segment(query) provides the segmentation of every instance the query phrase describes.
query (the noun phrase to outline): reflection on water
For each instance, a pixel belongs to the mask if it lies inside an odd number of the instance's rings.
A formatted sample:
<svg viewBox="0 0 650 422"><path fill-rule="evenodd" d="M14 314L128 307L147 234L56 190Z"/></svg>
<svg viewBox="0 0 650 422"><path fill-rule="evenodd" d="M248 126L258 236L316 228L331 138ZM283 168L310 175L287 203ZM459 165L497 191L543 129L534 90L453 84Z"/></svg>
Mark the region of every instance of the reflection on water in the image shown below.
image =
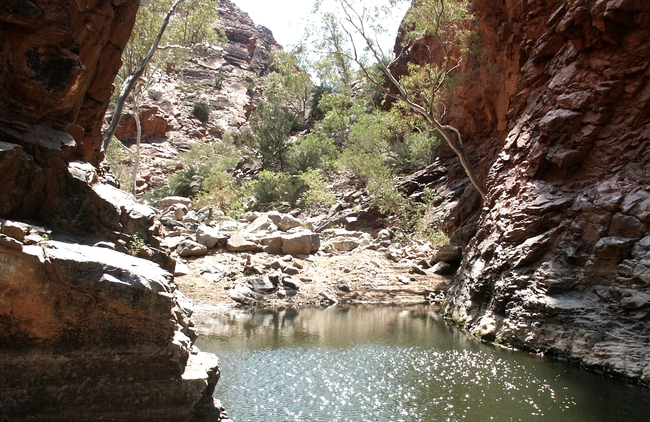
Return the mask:
<svg viewBox="0 0 650 422"><path fill-rule="evenodd" d="M445 421L465 420L470 421L650 421L650 390L579 369L559 362L521 353L498 349L478 342L442 321L428 306L407 307L336 307L324 310L314 309L244 312L214 318L201 326L202 335L197 343L202 350L215 352L221 358L222 376L215 393L236 421Z"/></svg>

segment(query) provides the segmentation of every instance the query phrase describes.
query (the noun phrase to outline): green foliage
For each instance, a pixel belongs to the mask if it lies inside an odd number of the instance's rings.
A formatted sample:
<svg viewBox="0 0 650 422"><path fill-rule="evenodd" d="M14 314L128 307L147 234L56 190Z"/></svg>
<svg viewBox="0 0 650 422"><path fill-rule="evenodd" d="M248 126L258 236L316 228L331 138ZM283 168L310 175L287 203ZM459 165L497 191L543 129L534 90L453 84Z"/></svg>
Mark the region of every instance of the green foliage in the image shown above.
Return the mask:
<svg viewBox="0 0 650 422"><path fill-rule="evenodd" d="M350 58L354 56L348 44L348 37L336 16L331 13L324 13L322 16L322 21L315 40L315 46L318 51L321 51L321 58L314 63L314 69L319 80L325 84L334 88L334 90L340 93L348 94L352 84L354 75L353 62Z"/></svg>
<svg viewBox="0 0 650 422"><path fill-rule="evenodd" d="M332 159L336 156L337 152L335 145L330 138L316 134L311 134L301 138L290 147L287 158L287 171L292 174L297 174L306 172L311 169L313 170L331 167Z"/></svg>
<svg viewBox="0 0 650 422"><path fill-rule="evenodd" d="M351 122L351 116L352 100L347 96L334 93L324 93L317 107L324 113L324 118L316 123L314 127L314 133L326 137L331 138L338 148L343 148L347 143L348 135Z"/></svg>
<svg viewBox="0 0 650 422"><path fill-rule="evenodd" d="M312 170L296 175L291 175L283 172L275 173L264 169L259 175L257 179L248 183L247 188L251 193L255 202L255 208L266 210L271 209L277 209L285 211L297 207L315 208L321 206L329 206L336 202L333 194L326 189L327 180L320 171Z"/></svg>
<svg viewBox="0 0 650 422"><path fill-rule="evenodd" d="M163 198L174 195L173 194L171 187L167 184L154 189L147 192L141 197L142 201L151 206L156 207Z"/></svg>
<svg viewBox="0 0 650 422"><path fill-rule="evenodd" d="M201 42L216 42L220 37L212 28L212 23L217 19L217 4L212 0L186 0L181 3L172 17L159 46L175 46L175 48L159 49L145 72L144 77L148 77L155 69L163 68L169 63L181 63L186 60L188 48ZM117 93L122 82L139 67L152 45L162 25L164 17L172 5L173 0L141 0L134 28L128 43L124 50L122 57L124 63L116 79Z"/></svg>
<svg viewBox="0 0 650 422"><path fill-rule="evenodd" d="M350 148L342 152L337 163L338 167L342 170L351 172L359 181L364 187L370 180L391 179L391 173L385 164L383 155L379 151L371 152L356 151Z"/></svg>
<svg viewBox="0 0 650 422"><path fill-rule="evenodd" d="M336 203L336 197L327 188L328 181L319 170L310 170L300 174L299 177L307 188L303 194L302 199L303 199L305 208L329 207Z"/></svg>
<svg viewBox="0 0 650 422"><path fill-rule="evenodd" d="M133 161L134 163L133 155L126 152L122 144L118 142L112 141L109 145L105 154L105 161L109 164L111 171L119 181L121 187L128 189L131 184Z"/></svg>
<svg viewBox="0 0 650 422"><path fill-rule="evenodd" d="M257 207L268 207L279 202L281 196L279 187L280 183L280 176L272 171L264 170L259 174L257 179L248 183L247 187L250 191Z"/></svg>
<svg viewBox="0 0 650 422"><path fill-rule="evenodd" d="M424 167L434 162L437 156L440 147L444 141L439 133L436 132L432 134L428 132L423 133L419 132L413 132L405 135L405 143L410 149L412 158L416 168Z"/></svg>
<svg viewBox="0 0 650 422"><path fill-rule="evenodd" d="M318 86L314 86L310 100L310 116L324 116L325 112L320 106L320 102L324 95L333 93L333 87L327 85L321 82Z"/></svg>
<svg viewBox="0 0 650 422"><path fill-rule="evenodd" d="M265 170L258 175L258 179L250 183L249 187L255 201L255 207L263 209L290 209L295 207L306 187L303 181L299 178L282 172L275 173Z"/></svg>
<svg viewBox="0 0 650 422"><path fill-rule="evenodd" d="M194 208L199 209L207 206L211 207L215 207L227 214L232 215L243 215L244 206L241 201L243 197L242 189L238 184L235 178L230 174L214 168L203 181L200 192L196 196L193 201Z"/></svg>
<svg viewBox="0 0 650 422"><path fill-rule="evenodd" d="M262 102L253 114L250 124L255 136L259 152L262 157L262 167L265 169L277 169L284 171L286 163L287 153L289 149L289 136L295 119L295 115L276 104L270 104Z"/></svg>
<svg viewBox="0 0 650 422"><path fill-rule="evenodd" d="M388 157L386 158L386 162L393 170L395 172L399 174L405 174L411 172L415 166L411 150L406 142L397 142L391 146L391 149L388 153Z"/></svg>
<svg viewBox="0 0 650 422"><path fill-rule="evenodd" d="M305 119L309 111L310 100L314 86L308 74L304 68L304 46L299 46L288 52L281 50L272 53L272 68L273 72L268 75L265 89L267 98L270 103L280 105L284 108L290 111L298 117L295 121L301 121Z"/></svg>
<svg viewBox="0 0 650 422"><path fill-rule="evenodd" d="M392 168L395 173L401 174L405 174L429 164L435 160L441 140L438 134L431 136L427 134L419 133L410 133L405 135L403 141L392 144L386 160L387 164Z"/></svg>
<svg viewBox="0 0 650 422"><path fill-rule="evenodd" d="M322 156L320 150L313 148L301 148L297 146L290 149L287 160L287 169L290 174L299 174L311 170L320 168L321 164L321 158Z"/></svg>
<svg viewBox="0 0 650 422"><path fill-rule="evenodd" d="M201 163L213 169L217 169L223 171L233 168L238 162L241 156L241 152L236 147L233 142L227 142L228 134L232 139L232 134L225 132L223 141L214 143L195 142L190 145L190 149L180 154L179 158L182 165L187 166L198 163Z"/></svg>
<svg viewBox="0 0 650 422"><path fill-rule="evenodd" d="M406 37L415 39L425 36L433 36L439 38L447 50L459 49L459 53L464 53L473 32L468 24L475 18L471 12L472 8L472 2L465 0L419 0L415 6L410 8L405 18L405 26L410 29Z"/></svg>
<svg viewBox="0 0 650 422"><path fill-rule="evenodd" d="M214 86L215 90L219 91L223 89L223 84L225 77L223 73L218 73L215 77Z"/></svg>
<svg viewBox="0 0 650 422"><path fill-rule="evenodd" d="M130 244L129 249L129 253L134 256L138 256L143 249L146 245L146 244L143 238L142 238L137 234L133 234Z"/></svg>
<svg viewBox="0 0 650 422"><path fill-rule="evenodd" d="M173 195L179 196L190 197L195 195L200 192L203 183L209 174L211 169L210 166L202 163L197 163L193 164L189 164L170 178L169 183Z"/></svg>
<svg viewBox="0 0 650 422"><path fill-rule="evenodd" d="M210 109L210 105L204 102L196 102L193 106L192 113L196 118L203 122L205 122L209 119Z"/></svg>

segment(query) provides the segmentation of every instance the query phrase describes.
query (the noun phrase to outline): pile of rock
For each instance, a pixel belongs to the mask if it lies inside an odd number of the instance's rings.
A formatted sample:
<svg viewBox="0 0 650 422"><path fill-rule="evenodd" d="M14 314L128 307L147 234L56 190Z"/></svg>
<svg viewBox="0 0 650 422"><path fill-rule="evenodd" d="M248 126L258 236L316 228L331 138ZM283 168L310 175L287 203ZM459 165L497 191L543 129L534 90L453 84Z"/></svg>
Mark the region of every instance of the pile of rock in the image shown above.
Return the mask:
<svg viewBox="0 0 650 422"><path fill-rule="evenodd" d="M271 254L296 255L306 255L320 250L321 236L312 231L310 225L303 223L291 215L272 212L262 214L250 213L246 221L241 222L226 216L221 212L214 212L208 207L197 211L191 209L190 199L179 197L168 197L161 201L162 213L160 219L166 230L166 238L163 245L175 250L179 257L205 256L209 249L223 248L230 252L265 252Z"/></svg>
<svg viewBox="0 0 650 422"><path fill-rule="evenodd" d="M414 283L410 290L436 274L452 274L459 265L462 251L460 247L448 245L439 249L430 242L411 239L408 243L400 241L391 230L366 228L358 230L347 230L343 228L329 228L317 233L313 228L318 217L303 221L293 215L276 212L259 213L251 211L245 220L238 221L209 209L193 210L189 198L169 197L161 201L160 219L167 237L162 241L162 245L172 249L177 256L176 275L180 277L190 275L196 278L187 281L188 287L217 285L226 296L215 296L224 299L231 299L246 306L259 306L279 301L289 303L314 305L331 304L354 297L358 287L363 290L383 288L391 284L402 286ZM363 257L364 261L348 260L345 268L332 264L328 259L347 256ZM394 266L390 276L382 269ZM204 280L197 283L196 276Z"/></svg>

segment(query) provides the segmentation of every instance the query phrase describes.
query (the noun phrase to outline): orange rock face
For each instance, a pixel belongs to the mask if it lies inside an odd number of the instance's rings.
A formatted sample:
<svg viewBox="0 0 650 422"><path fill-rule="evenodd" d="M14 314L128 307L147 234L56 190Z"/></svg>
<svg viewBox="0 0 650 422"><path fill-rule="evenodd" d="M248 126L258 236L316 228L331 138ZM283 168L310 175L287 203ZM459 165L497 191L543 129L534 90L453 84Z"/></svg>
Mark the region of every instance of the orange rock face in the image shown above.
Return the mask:
<svg viewBox="0 0 650 422"><path fill-rule="evenodd" d="M56 0L9 0L0 13L0 59L2 63L0 74L0 88L3 92L3 100L0 106L0 123L17 122L40 123L68 133L73 137L76 144L70 156L85 159L96 166L100 160L100 132L102 120L112 93L112 82L122 63L121 54L133 27L139 0L84 0L78 1Z"/></svg>
<svg viewBox="0 0 650 422"><path fill-rule="evenodd" d="M650 244L648 210L650 194L650 3L636 0L560 1L474 1L478 31L486 53L469 82L456 89L449 107L449 122L462 129L471 161L477 166L489 191L486 201L460 220L452 211L444 224L467 243L463 264L446 299L445 312L478 336L532 350L553 353L579 360L587 365L648 382L650 378L650 358L646 350L650 337L646 322L650 314ZM455 210L472 201L456 195ZM446 186L459 178L447 176Z"/></svg>
<svg viewBox="0 0 650 422"><path fill-rule="evenodd" d="M152 260L171 270L175 266L168 254L152 247L160 228L151 209L135 203L134 197L100 182L96 167L102 158L100 128L112 91L112 82L121 64L121 54L133 26L140 0L5 0L0 8L0 246L0 420L154 420L183 421L191 419L198 406L210 401L219 373L217 356L198 352L193 346L196 335L190 319L191 305L177 292L172 275ZM127 246L139 237L149 243L139 251L151 261L131 257ZM35 219L59 229L57 233L4 218ZM82 236L76 238L62 228Z"/></svg>

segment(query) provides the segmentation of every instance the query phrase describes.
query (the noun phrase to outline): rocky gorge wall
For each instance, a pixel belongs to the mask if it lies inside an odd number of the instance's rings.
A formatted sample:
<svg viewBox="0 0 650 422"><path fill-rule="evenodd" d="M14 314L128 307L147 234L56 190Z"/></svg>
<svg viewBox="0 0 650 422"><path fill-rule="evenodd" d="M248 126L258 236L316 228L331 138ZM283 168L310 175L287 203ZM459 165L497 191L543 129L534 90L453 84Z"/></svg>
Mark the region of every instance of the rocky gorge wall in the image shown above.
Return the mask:
<svg viewBox="0 0 650 422"><path fill-rule="evenodd" d="M121 63L121 54L133 26L140 0L7 0L0 9L0 88L4 96L0 108L0 419L13 421L32 420L190 420L200 407L204 418L216 421L219 411L212 406L212 394L220 373L216 356L200 352L193 344L197 336L191 319L192 307L178 290L169 271L174 269L174 260L155 246L159 243L160 227L151 208L138 204L132 196L101 182L96 168L102 158L100 128L112 91L112 83Z"/></svg>
<svg viewBox="0 0 650 422"><path fill-rule="evenodd" d="M449 290L443 312L481 338L578 361L587 366L650 383L650 192L650 3L633 0L474 1L477 28L485 50L482 60L475 64L473 79L457 90L450 106L450 122L462 128L469 156L487 184L488 195L483 205L477 204L459 179L448 177L455 157L442 157L443 171L430 180L442 166L433 166L420 178L443 192L453 180L461 190L439 201L446 213L440 224L466 243L463 263ZM417 60L428 60L432 56L422 53ZM414 53L427 47L416 43Z"/></svg>

